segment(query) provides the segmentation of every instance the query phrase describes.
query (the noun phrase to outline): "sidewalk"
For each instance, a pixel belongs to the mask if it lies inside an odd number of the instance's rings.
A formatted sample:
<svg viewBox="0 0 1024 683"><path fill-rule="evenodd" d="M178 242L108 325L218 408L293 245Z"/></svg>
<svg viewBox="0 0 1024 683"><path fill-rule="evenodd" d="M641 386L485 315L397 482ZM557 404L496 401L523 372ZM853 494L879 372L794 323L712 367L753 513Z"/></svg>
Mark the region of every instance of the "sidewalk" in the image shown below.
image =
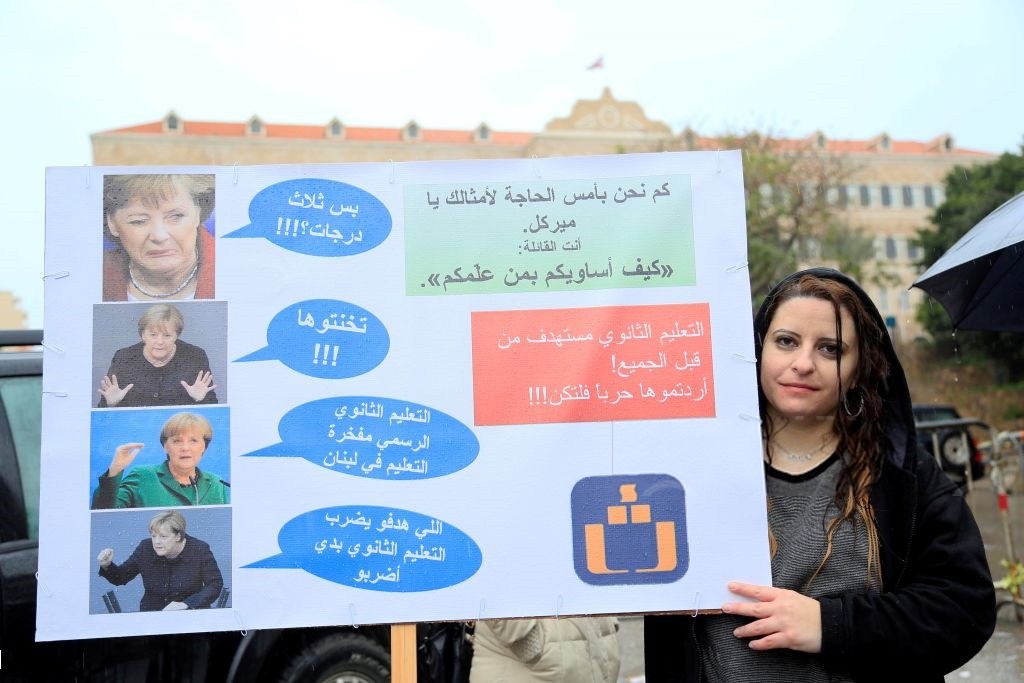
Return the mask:
<svg viewBox="0 0 1024 683"><path fill-rule="evenodd" d="M1009 557L1010 545L1020 559L1024 544L1024 482L1017 483L1017 491L1007 497L1007 510L1005 514L999 509L998 496L991 482L987 479L977 481L968 498L981 530L994 581L1002 578L1006 572L999 562ZM946 676L946 682L968 680L998 683L1024 680L1024 621L1020 621L1012 604L1004 604L999 608L995 633L979 654L964 666ZM1008 599L1008 593L997 590L997 600L1002 601ZM1018 614L1024 620L1024 610Z"/></svg>

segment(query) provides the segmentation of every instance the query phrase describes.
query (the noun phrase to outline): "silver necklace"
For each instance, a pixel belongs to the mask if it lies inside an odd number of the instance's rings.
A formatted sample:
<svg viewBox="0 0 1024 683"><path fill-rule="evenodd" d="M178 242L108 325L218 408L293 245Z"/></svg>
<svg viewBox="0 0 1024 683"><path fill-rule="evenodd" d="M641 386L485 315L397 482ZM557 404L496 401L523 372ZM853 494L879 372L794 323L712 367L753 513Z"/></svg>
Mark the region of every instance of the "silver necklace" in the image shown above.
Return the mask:
<svg viewBox="0 0 1024 683"><path fill-rule="evenodd" d="M790 461L795 462L807 462L813 459L819 453L826 449L836 437L834 433L828 436L818 447L808 452L802 453L794 453L772 438L772 443L777 446L782 451L785 458Z"/></svg>
<svg viewBox="0 0 1024 683"><path fill-rule="evenodd" d="M131 263L128 264L128 273L131 283L138 291L147 296L154 298L168 298L180 292L188 286L196 276L198 272L199 263L197 258L194 268L185 280L171 292L162 294L153 293L143 288L135 278L131 268Z"/></svg>

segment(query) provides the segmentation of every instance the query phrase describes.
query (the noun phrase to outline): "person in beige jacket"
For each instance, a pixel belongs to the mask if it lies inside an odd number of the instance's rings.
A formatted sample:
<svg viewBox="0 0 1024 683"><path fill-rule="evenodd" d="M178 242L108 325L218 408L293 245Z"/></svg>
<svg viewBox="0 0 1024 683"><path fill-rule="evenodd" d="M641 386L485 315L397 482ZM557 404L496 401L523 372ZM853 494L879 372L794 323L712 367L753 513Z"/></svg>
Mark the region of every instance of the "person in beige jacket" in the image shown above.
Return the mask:
<svg viewBox="0 0 1024 683"><path fill-rule="evenodd" d="M470 683L528 683L541 682L578 683L617 683L620 666L617 619L613 617L562 618L479 620L475 626L474 653L470 670Z"/></svg>

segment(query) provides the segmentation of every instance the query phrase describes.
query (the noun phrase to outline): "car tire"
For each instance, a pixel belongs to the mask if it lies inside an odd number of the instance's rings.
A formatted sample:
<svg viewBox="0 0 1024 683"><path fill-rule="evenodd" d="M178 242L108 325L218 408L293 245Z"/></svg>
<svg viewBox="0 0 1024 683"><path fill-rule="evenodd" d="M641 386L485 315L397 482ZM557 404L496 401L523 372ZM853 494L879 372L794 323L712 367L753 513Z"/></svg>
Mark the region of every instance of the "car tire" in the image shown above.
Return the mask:
<svg viewBox="0 0 1024 683"><path fill-rule="evenodd" d="M955 432L950 432L943 436L941 440L939 449L944 467L960 473L964 473L970 457L970 449L965 447L962 434Z"/></svg>
<svg viewBox="0 0 1024 683"><path fill-rule="evenodd" d="M385 648L372 639L357 633L333 633L313 642L292 658L285 666L278 683L387 683L390 679L390 655Z"/></svg>

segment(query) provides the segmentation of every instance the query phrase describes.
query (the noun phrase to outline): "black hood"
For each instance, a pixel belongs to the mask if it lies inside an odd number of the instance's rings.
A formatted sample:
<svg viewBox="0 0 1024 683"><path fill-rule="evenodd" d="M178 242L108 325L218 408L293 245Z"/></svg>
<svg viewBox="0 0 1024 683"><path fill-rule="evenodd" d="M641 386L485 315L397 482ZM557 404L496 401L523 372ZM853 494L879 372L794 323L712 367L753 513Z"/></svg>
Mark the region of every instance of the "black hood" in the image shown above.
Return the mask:
<svg viewBox="0 0 1024 683"><path fill-rule="evenodd" d="M911 466L916 449L916 430L914 422L910 392L905 375L889 334L885 333L880 341L883 350L889 361L889 372L881 389L884 406L883 419L886 431L892 443L889 455L899 467ZM754 320L754 338L759 378L763 342L767 329L766 313L770 303L780 290L806 275L841 282L853 290L877 322L880 330L887 330L885 322L874 303L859 284L852 278L832 268L815 267L795 272L787 276L773 287L756 313ZM909 454L911 462L906 462Z"/></svg>

